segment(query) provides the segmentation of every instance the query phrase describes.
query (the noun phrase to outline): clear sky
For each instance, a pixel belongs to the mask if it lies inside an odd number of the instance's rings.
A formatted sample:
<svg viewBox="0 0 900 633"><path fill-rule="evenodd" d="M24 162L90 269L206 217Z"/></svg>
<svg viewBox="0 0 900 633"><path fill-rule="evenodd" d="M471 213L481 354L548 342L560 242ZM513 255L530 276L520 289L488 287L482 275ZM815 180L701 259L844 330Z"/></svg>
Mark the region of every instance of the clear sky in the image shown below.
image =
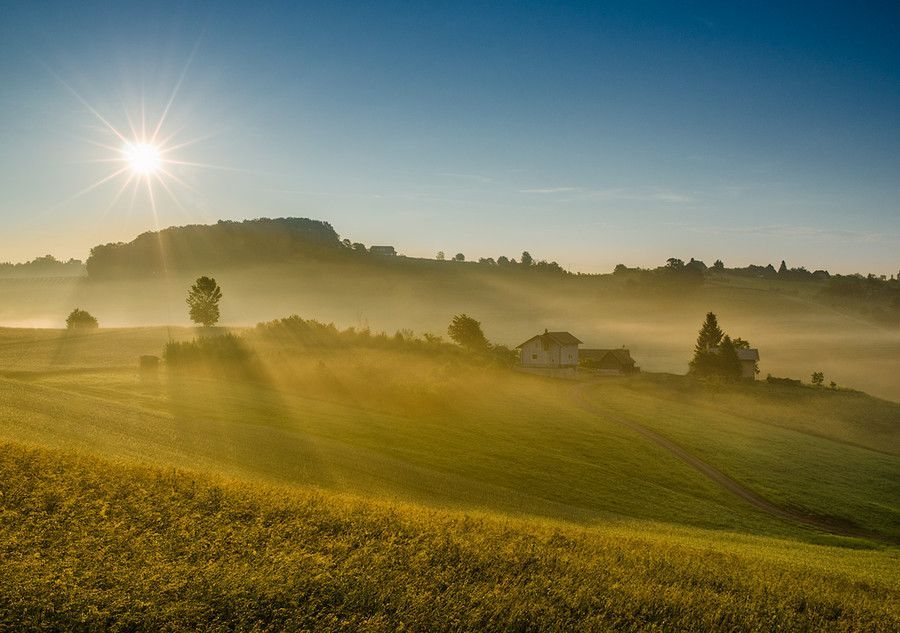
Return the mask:
<svg viewBox="0 0 900 633"><path fill-rule="evenodd" d="M727 265L778 262L842 272L896 273L900 263L900 11L889 3L690 3L468 2L176 3L2 2L0 6L0 260L21 261L42 254L84 258L93 244L126 240L157 226L265 216L301 216L327 220L343 235L368 244L387 243L410 255L516 256L524 249L579 271L608 271L617 263L655 266L671 256L725 261ZM168 146L191 141L165 157L214 167L170 163L151 201L145 189L123 188L128 171L81 195L76 195L119 168L118 140L88 106L130 140L143 115L150 132L172 99L158 139L175 134Z"/></svg>

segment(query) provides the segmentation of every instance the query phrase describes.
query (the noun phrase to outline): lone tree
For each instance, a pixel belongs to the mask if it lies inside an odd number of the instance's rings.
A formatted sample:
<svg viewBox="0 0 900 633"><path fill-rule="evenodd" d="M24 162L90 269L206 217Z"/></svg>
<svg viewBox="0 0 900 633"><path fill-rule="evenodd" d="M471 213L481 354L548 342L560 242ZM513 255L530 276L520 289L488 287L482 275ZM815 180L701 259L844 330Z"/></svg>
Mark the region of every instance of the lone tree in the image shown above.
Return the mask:
<svg viewBox="0 0 900 633"><path fill-rule="evenodd" d="M83 329L94 329L99 327L99 324L96 318L88 312L79 308L75 308L69 315L66 320L66 325L68 330Z"/></svg>
<svg viewBox="0 0 900 633"><path fill-rule="evenodd" d="M823 372L814 372L811 376L811 381L813 385L821 387L824 382L824 376Z"/></svg>
<svg viewBox="0 0 900 633"><path fill-rule="evenodd" d="M465 261L465 255L462 253L458 253L452 258L456 261L461 262Z"/></svg>
<svg viewBox="0 0 900 633"><path fill-rule="evenodd" d="M191 320L195 323L208 327L215 325L218 321L220 316L219 303L222 297L222 292L215 279L204 276L197 279L189 291L187 302L190 308L189 313Z"/></svg>
<svg viewBox="0 0 900 633"><path fill-rule="evenodd" d="M489 344L481 328L480 322L465 314L455 315L448 327L448 333L451 339L458 344L472 351L484 351L489 348Z"/></svg>

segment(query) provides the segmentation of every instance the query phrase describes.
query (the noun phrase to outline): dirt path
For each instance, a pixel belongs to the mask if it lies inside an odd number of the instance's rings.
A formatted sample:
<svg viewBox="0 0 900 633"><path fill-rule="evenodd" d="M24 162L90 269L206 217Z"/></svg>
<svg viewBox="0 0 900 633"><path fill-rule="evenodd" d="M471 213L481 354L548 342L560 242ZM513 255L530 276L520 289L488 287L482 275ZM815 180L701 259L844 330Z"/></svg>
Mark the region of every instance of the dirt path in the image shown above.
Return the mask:
<svg viewBox="0 0 900 633"><path fill-rule="evenodd" d="M615 422L632 430L648 440L661 447L734 495L742 499L762 512L781 520L836 535L865 538L893 544L900 544L900 539L874 532L827 517L795 511L777 505L746 487L664 436L635 421L614 415L598 407L587 398L586 393L591 387L591 383L582 383L575 388L575 397L582 408L601 417L605 420Z"/></svg>

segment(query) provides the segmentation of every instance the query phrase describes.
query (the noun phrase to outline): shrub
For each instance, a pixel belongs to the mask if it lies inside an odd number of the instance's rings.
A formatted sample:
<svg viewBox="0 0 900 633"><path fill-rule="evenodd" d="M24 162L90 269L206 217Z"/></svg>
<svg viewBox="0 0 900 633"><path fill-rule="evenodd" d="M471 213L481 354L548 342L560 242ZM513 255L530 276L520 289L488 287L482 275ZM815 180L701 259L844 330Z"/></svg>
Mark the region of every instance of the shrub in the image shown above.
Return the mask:
<svg viewBox="0 0 900 633"><path fill-rule="evenodd" d="M75 308L69 315L66 320L66 325L68 330L83 329L94 329L99 327L98 320L88 312L79 308Z"/></svg>

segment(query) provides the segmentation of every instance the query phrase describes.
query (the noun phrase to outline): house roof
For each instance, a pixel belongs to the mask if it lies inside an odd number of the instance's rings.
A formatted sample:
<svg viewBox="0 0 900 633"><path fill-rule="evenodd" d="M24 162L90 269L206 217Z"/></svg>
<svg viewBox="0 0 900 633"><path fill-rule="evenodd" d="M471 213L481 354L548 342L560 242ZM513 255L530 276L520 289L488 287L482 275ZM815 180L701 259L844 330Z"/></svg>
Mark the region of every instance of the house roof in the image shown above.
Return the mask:
<svg viewBox="0 0 900 633"><path fill-rule="evenodd" d="M632 366L636 363L630 355L630 351L626 348L615 348L613 349L585 349L579 350L579 359L585 361L602 361L606 356L610 355L623 366Z"/></svg>
<svg viewBox="0 0 900 633"><path fill-rule="evenodd" d="M582 342L570 333L566 331L550 332L545 330L545 332L532 337L524 342L518 345L517 348L520 348L536 339L540 339L554 342L561 346L578 345L582 343Z"/></svg>
<svg viewBox="0 0 900 633"><path fill-rule="evenodd" d="M736 351L739 360L744 361L758 361L760 357L759 352L757 348L752 348L748 349L738 348ZM715 353L718 353L719 349L718 347L713 347L708 350Z"/></svg>

